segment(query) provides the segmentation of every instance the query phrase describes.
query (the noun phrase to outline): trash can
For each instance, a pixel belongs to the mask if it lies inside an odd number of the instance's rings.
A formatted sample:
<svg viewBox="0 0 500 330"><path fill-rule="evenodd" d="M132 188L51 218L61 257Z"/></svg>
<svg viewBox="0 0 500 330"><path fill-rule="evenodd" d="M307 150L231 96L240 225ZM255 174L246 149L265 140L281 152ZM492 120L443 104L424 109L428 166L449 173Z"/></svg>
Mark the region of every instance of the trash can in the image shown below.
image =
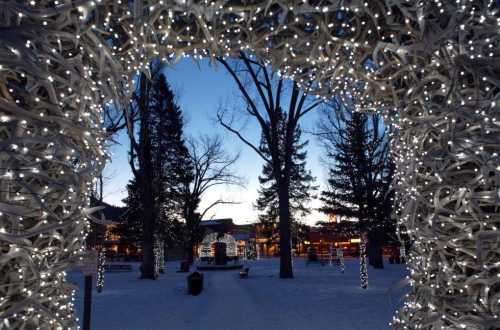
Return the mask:
<svg viewBox="0 0 500 330"><path fill-rule="evenodd" d="M193 295L199 295L203 289L203 274L199 272L192 272L187 278L187 280L188 294Z"/></svg>

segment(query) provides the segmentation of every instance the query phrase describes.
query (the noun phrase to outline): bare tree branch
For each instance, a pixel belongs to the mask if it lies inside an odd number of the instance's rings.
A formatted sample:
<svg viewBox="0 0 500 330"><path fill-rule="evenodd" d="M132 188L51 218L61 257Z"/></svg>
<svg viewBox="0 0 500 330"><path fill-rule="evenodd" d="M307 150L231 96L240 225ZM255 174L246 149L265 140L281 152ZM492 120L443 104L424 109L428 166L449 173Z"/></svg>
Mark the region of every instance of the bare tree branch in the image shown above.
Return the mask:
<svg viewBox="0 0 500 330"><path fill-rule="evenodd" d="M241 141L252 149L266 162L271 162L271 160L264 155L260 150L239 132L239 131L232 127L230 123L226 123L223 118L223 113L220 112L222 111L218 111L217 115L217 119L220 125L224 127L227 130L238 137Z"/></svg>
<svg viewBox="0 0 500 330"><path fill-rule="evenodd" d="M214 207L218 205L226 204L227 205L231 205L242 204L239 202L224 201L220 199L219 199L209 205L200 215L200 219L203 219L208 211Z"/></svg>

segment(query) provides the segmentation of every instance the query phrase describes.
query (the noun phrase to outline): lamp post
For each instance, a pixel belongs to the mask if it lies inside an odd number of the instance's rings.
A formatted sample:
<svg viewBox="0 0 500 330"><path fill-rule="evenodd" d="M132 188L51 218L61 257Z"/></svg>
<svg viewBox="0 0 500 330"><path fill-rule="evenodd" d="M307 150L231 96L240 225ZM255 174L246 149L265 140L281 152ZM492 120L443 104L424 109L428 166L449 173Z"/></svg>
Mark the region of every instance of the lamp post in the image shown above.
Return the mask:
<svg viewBox="0 0 500 330"><path fill-rule="evenodd" d="M98 255L97 251L93 250L87 250L84 255L81 266L81 270L84 276L84 300L83 323L83 330L90 330L91 318L92 292L92 275L97 273L98 263Z"/></svg>

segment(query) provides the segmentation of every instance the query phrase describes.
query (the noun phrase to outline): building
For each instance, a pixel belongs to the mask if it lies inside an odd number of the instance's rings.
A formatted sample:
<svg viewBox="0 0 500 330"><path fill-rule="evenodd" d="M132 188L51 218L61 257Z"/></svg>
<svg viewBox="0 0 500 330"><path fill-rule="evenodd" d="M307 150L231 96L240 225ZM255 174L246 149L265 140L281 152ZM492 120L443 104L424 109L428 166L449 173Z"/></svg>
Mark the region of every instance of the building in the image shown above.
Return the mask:
<svg viewBox="0 0 500 330"><path fill-rule="evenodd" d="M279 248L280 238L278 224L274 224L271 228L264 228L263 224L257 223L239 225L234 223L232 218L201 220L200 227L203 237L211 233L226 233L232 236L236 242L237 252L238 257L243 259L248 258L275 257L279 256ZM314 248L320 256L325 257L334 249L340 247L344 248L344 256L359 256L359 236L352 234L339 234L345 230L338 229L348 223L344 221L337 222L338 219L333 218L322 226L313 226L301 225L295 226L292 235L292 251L295 256L305 256L310 248ZM117 230L122 216L125 209L105 204L105 218L119 223L106 226L104 244L109 258L127 260L139 260L141 256L141 251L140 247L125 243L121 240ZM183 248L178 248L179 251L166 251L167 258L173 260L183 258L184 254ZM194 249L194 257L200 257L201 242Z"/></svg>
<svg viewBox="0 0 500 330"><path fill-rule="evenodd" d="M308 240L303 242L304 246L308 249L313 248L317 251L319 256L325 258L337 248L342 248L344 251L344 256L350 256L355 257L359 256L359 245L360 241L359 237L352 235L340 234L333 230L325 230L325 228L319 227L312 227L308 234Z"/></svg>

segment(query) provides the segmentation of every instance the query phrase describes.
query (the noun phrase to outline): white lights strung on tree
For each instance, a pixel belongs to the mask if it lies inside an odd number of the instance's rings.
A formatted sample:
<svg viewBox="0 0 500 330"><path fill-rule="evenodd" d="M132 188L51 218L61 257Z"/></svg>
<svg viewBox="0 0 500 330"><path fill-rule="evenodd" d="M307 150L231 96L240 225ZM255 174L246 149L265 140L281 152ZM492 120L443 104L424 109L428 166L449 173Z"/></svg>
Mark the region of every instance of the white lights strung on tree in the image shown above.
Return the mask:
<svg viewBox="0 0 500 330"><path fill-rule="evenodd" d="M183 56L195 57L233 56L242 51L254 54L320 97L340 96L360 110L380 110L397 130L393 145L397 163L398 215L401 226L412 242L408 260L413 288L406 303L393 320L394 328L483 329L500 327L499 227L500 147L500 17L498 0L349 0L184 1L60 0L3 1L0 6L0 133L2 146L0 153L0 309L1 328L76 328L71 287L65 280L65 271L79 258L87 228L86 213L93 181L104 165L103 141L107 136L102 127L102 112L111 102L125 110L133 74L146 69L153 56L171 64Z"/></svg>
<svg viewBox="0 0 500 330"><path fill-rule="evenodd" d="M159 251L158 257L159 261L159 273L164 273L165 271L165 246L164 241L160 240L159 243L159 247L158 245Z"/></svg>
<svg viewBox="0 0 500 330"><path fill-rule="evenodd" d="M104 271L105 261L105 248L101 246L98 250L97 265L97 274L96 285L97 291L98 293L102 292L104 285L104 275L105 269Z"/></svg>
<svg viewBox="0 0 500 330"><path fill-rule="evenodd" d="M156 279L159 275L161 271L162 266L161 265L161 250L160 241L157 239L155 239L154 246L153 245L154 265L154 271L155 277Z"/></svg>
<svg viewBox="0 0 500 330"><path fill-rule="evenodd" d="M339 268L342 273L346 272L345 271L345 264L344 255L342 247L340 247L336 249L336 253L338 261ZM366 261L365 259L365 263L366 265Z"/></svg>
<svg viewBox="0 0 500 330"><path fill-rule="evenodd" d="M360 282L361 288L366 289L368 288L368 276L367 263L366 242L366 234L362 234L362 236L360 244Z"/></svg>

